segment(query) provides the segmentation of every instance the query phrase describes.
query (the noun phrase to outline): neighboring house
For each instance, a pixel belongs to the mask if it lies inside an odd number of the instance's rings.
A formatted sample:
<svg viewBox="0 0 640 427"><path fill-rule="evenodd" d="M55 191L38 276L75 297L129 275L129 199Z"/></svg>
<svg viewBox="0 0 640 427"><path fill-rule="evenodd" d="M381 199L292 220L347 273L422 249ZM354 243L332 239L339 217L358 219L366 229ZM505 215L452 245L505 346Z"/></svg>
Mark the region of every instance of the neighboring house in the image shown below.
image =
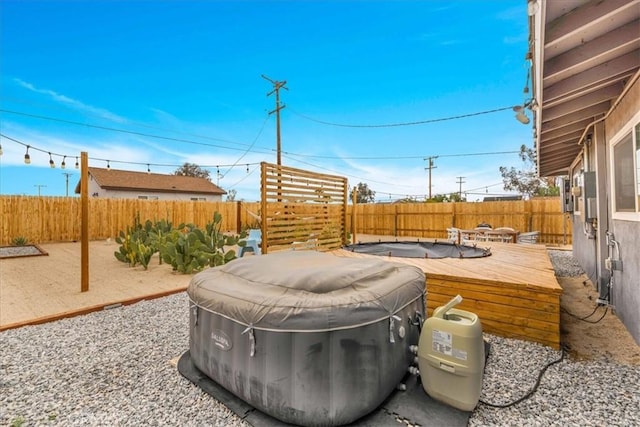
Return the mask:
<svg viewBox="0 0 640 427"><path fill-rule="evenodd" d="M223 196L226 192L205 178L159 174L90 167L88 167L89 181L88 193L90 197L143 199L154 200L186 200L221 201ZM74 193L80 193L80 182L78 182Z"/></svg>
<svg viewBox="0 0 640 427"><path fill-rule="evenodd" d="M539 175L546 177L566 177L563 182L565 211L573 213L573 253L598 290L601 304L610 304L636 341L640 343L640 70L640 0L528 0L530 53L532 61L533 99L526 105L533 111L534 141L536 149Z"/></svg>
<svg viewBox="0 0 640 427"><path fill-rule="evenodd" d="M519 201L523 199L523 195L515 195L513 196L487 196L483 198L483 201L487 202L500 201Z"/></svg>

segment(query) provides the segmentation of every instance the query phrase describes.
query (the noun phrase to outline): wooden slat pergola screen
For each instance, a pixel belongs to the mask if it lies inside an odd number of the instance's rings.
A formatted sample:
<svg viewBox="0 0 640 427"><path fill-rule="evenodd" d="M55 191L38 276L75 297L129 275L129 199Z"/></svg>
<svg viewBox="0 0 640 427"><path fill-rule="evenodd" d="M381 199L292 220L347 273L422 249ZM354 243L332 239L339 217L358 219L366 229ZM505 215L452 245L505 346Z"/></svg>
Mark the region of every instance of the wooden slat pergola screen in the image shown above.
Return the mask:
<svg viewBox="0 0 640 427"><path fill-rule="evenodd" d="M347 179L343 177L316 173L304 170L261 162L261 205L262 253L273 251L296 248L312 248L322 251L336 249L346 243L347 185Z"/></svg>

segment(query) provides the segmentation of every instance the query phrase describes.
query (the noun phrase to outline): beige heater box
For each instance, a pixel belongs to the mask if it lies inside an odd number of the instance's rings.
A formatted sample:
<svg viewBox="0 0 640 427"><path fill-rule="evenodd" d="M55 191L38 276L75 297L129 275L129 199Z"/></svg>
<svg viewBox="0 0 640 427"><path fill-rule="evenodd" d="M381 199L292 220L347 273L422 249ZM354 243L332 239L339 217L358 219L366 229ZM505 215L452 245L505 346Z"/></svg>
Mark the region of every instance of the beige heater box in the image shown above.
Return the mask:
<svg viewBox="0 0 640 427"><path fill-rule="evenodd" d="M485 357L481 322L476 314L470 312L451 308L463 300L459 295L444 306L435 309L432 316L425 321L420 337L418 351L419 370L423 386L427 394L437 400L464 411L472 411L478 403L481 391Z"/></svg>

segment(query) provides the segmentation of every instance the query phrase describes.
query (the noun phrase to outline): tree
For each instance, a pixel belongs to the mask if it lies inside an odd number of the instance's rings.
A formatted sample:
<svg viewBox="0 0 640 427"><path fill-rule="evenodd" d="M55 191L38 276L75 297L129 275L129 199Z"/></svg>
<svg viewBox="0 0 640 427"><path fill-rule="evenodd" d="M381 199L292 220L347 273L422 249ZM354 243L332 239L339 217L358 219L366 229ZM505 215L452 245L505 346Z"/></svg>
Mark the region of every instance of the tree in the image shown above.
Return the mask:
<svg viewBox="0 0 640 427"><path fill-rule="evenodd" d="M357 203L370 203L374 202L375 198L375 192L368 188L368 184L361 182L357 184L356 189L357 198L356 199ZM353 202L353 194L351 191L349 197Z"/></svg>
<svg viewBox="0 0 640 427"><path fill-rule="evenodd" d="M535 151L531 148L521 145L519 156L523 163L523 168L518 170L513 167L509 168L502 166L499 169L503 179L504 186L504 190L511 191L516 191L522 195L524 199L529 199L533 196L538 195L547 195L558 194L558 190L553 184L553 182L538 177L535 168Z"/></svg>
<svg viewBox="0 0 640 427"><path fill-rule="evenodd" d="M448 195L446 194L436 194L431 198L426 200L426 203L437 203L458 202L466 202L466 198L462 197L461 199L459 192L453 192Z"/></svg>
<svg viewBox="0 0 640 427"><path fill-rule="evenodd" d="M196 164L186 162L174 172L174 175L181 176L186 176L204 178L211 181L210 172L207 170L202 168Z"/></svg>
<svg viewBox="0 0 640 427"><path fill-rule="evenodd" d="M227 201L229 202L234 202L237 194L237 191L234 189L230 189L227 193Z"/></svg>

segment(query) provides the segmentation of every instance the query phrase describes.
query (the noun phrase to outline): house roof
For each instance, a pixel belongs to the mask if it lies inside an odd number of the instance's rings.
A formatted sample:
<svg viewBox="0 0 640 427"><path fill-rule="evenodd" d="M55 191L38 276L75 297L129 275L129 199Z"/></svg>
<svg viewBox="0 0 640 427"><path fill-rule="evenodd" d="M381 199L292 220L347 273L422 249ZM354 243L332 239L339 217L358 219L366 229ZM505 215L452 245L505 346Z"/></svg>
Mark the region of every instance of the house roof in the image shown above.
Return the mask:
<svg viewBox="0 0 640 427"><path fill-rule="evenodd" d="M129 171L112 169L89 167L88 172L100 187L107 190L130 191L161 192L186 193L197 194L220 195L226 194L226 192L208 180L204 178ZM76 187L75 192L80 193L80 181Z"/></svg>
<svg viewBox="0 0 640 427"><path fill-rule="evenodd" d="M581 145L591 131L593 122L606 117L627 89L640 75L640 0L528 0L530 53L532 57L533 100L531 106L534 113L534 139L537 152L538 171L540 176L555 176L567 174L568 169L581 150Z"/></svg>

